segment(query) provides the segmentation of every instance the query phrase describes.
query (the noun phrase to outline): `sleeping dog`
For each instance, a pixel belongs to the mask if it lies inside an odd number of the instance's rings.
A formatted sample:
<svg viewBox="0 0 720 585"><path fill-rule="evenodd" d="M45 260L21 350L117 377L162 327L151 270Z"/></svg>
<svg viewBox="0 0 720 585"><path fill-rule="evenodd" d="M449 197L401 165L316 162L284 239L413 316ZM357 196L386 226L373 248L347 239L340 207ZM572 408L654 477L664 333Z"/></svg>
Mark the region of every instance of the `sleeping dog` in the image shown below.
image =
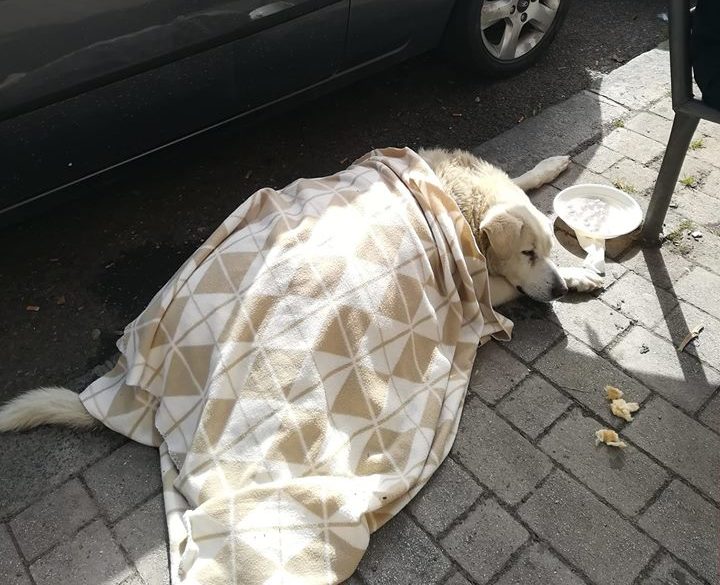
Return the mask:
<svg viewBox="0 0 720 585"><path fill-rule="evenodd" d="M418 152L436 174L445 190L453 197L471 228L480 250L485 257L490 281L490 298L493 306L501 305L524 294L536 300L547 302L566 294L570 290L585 292L602 287L602 277L584 268L559 268L549 259L554 237L551 223L531 202L525 192L550 182L568 167L569 158L562 156L548 158L518 178L512 179L500 169L468 152L459 150L425 149ZM77 428L90 427L99 424L85 409L76 393L64 388L43 388L23 394L0 409L0 431L28 429L43 424L61 424Z"/></svg>

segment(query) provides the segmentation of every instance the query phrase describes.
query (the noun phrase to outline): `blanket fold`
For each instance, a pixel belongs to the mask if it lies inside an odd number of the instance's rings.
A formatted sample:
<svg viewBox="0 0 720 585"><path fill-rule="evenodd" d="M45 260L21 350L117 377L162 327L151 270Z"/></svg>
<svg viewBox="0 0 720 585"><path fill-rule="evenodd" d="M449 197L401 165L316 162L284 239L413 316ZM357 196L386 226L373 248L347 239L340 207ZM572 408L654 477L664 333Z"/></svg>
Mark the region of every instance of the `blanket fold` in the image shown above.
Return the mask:
<svg viewBox="0 0 720 585"><path fill-rule="evenodd" d="M235 210L156 295L145 310L128 326L118 344L122 356L113 370L88 387L80 396L88 411L106 425L141 443L159 446L171 551L171 576L174 584L335 584L351 576L367 547L369 535L397 513L424 485L449 452L456 433L477 346L493 336L508 340L512 324L491 309L486 267L466 220L425 162L409 148L372 151L339 174L319 179L301 179L281 190L261 189Z"/></svg>

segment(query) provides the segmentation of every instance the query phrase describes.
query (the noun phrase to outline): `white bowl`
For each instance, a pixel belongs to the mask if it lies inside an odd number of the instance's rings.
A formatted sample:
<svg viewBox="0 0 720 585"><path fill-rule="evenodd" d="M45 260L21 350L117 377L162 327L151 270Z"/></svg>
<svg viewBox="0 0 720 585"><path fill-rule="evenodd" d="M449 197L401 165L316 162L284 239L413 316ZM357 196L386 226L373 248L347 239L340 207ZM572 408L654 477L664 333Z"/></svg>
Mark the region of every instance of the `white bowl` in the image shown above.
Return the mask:
<svg viewBox="0 0 720 585"><path fill-rule="evenodd" d="M637 202L631 197L622 191L613 187L599 184L579 184L565 189L556 195L553 204L555 213L569 226L577 233L596 239L608 239L618 237L631 232L639 226L643 218L643 213Z"/></svg>

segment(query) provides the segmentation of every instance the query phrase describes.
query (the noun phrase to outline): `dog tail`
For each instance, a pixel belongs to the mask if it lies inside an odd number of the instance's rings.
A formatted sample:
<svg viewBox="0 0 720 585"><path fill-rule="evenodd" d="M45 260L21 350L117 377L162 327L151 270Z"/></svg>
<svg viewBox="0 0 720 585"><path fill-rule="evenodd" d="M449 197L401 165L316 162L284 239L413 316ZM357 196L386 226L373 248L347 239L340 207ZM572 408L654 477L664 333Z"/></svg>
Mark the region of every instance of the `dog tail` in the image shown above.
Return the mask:
<svg viewBox="0 0 720 585"><path fill-rule="evenodd" d="M78 394L69 389L57 387L49 387L32 390L21 395L0 407L0 432L24 430L47 424L56 424L78 429L90 428L98 424L97 420L90 415L83 405Z"/></svg>

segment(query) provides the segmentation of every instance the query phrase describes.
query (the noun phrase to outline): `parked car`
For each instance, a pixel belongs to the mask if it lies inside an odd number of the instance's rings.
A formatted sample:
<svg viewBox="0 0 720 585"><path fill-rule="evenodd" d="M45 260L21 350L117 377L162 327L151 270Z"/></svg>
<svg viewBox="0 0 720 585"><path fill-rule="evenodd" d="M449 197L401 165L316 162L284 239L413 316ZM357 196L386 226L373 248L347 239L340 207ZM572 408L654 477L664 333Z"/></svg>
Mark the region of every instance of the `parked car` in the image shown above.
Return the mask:
<svg viewBox="0 0 720 585"><path fill-rule="evenodd" d="M544 52L567 13L568 0L103 0L5 0L0 3L0 216L18 211L84 179L211 128L302 97L312 96L444 43L455 57L484 74L507 75L527 67Z"/></svg>

